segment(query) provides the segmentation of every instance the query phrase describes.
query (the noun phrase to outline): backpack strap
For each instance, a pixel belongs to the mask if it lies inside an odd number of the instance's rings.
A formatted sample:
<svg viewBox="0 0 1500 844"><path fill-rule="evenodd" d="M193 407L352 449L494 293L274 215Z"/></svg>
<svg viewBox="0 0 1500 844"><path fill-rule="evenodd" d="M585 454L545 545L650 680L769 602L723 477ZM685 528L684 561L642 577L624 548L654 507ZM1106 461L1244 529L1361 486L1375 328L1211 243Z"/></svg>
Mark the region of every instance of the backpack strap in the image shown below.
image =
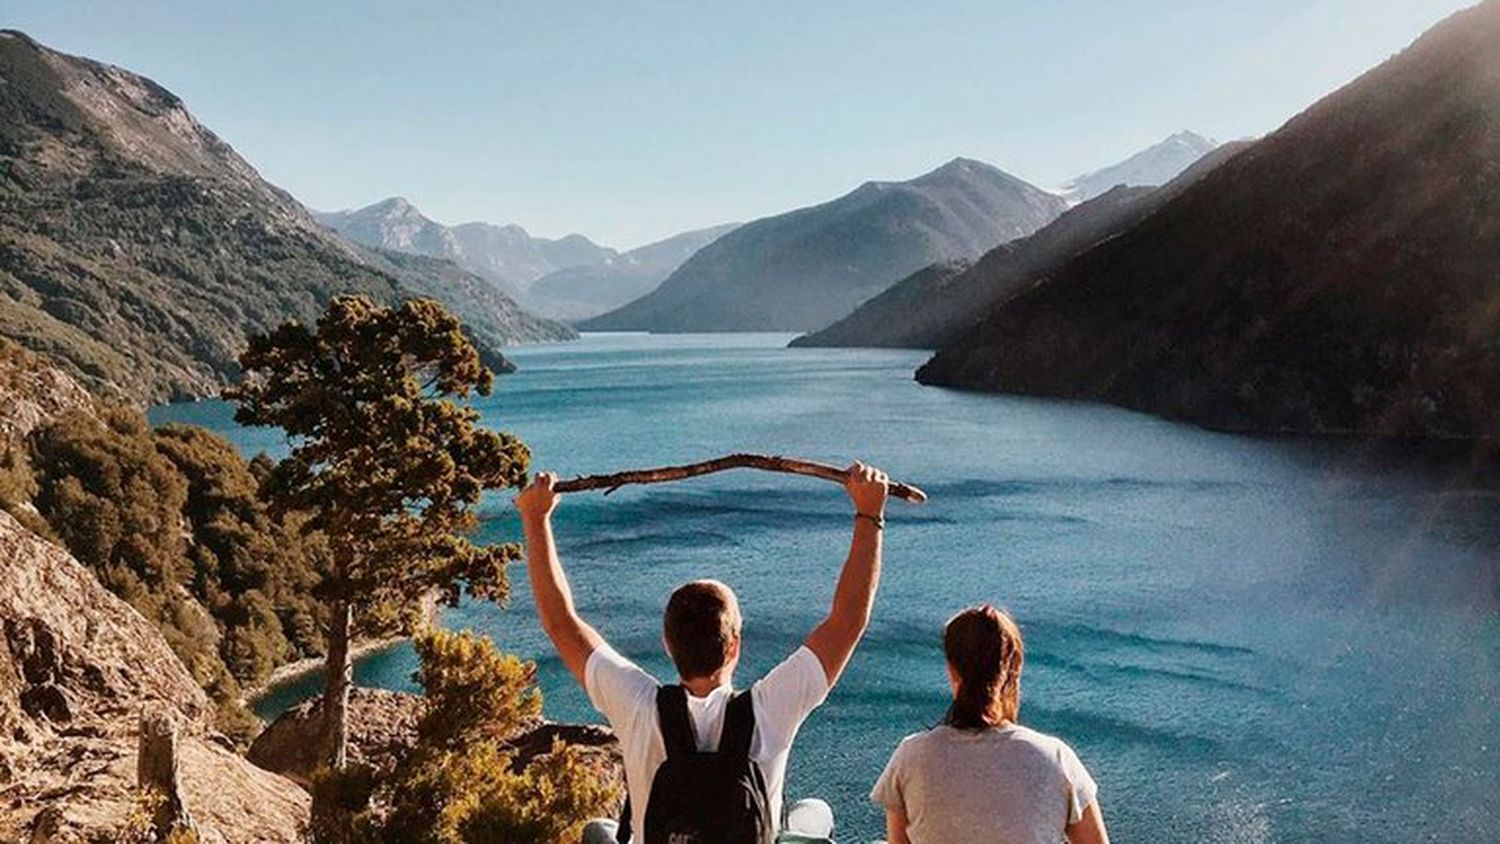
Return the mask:
<svg viewBox="0 0 1500 844"><path fill-rule="evenodd" d="M666 752L668 758L680 757L685 758L697 753L696 740L687 703L687 694L685 688L679 685L664 685L658 689L656 698L658 721Z"/></svg>
<svg viewBox="0 0 1500 844"><path fill-rule="evenodd" d="M755 717L752 691L748 689L735 695L727 705L724 725L719 746L719 754L740 761L748 759L755 725Z"/></svg>

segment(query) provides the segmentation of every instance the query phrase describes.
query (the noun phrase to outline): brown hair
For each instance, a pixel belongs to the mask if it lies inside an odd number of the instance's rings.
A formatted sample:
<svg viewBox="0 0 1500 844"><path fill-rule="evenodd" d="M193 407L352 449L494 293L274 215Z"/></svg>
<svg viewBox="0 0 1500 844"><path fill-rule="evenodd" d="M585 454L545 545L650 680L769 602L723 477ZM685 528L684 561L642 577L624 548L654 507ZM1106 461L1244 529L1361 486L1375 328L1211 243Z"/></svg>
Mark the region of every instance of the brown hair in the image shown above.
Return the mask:
<svg viewBox="0 0 1500 844"><path fill-rule="evenodd" d="M672 593L664 612L663 633L667 649L682 679L687 680L711 676L726 664L732 643L740 634L740 613L734 593L725 584L711 580L700 580L685 584Z"/></svg>
<svg viewBox="0 0 1500 844"><path fill-rule="evenodd" d="M1020 680L1024 659L1024 645L1019 627L1009 615L989 604L963 610L948 621L944 631L944 649L947 660L957 676L958 685L953 702L944 720L944 724L961 729L981 729L1017 719L1020 699Z"/></svg>

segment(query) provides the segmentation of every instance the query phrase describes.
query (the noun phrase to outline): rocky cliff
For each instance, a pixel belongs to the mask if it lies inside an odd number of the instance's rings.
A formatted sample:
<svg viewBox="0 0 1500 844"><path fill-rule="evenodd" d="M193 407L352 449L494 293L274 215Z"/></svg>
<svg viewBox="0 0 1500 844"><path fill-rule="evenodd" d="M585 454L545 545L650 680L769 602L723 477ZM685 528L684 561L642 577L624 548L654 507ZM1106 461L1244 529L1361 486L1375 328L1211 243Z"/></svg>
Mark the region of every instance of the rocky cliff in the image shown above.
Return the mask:
<svg viewBox="0 0 1500 844"><path fill-rule="evenodd" d="M179 723L181 776L188 805L206 842L296 842L308 811L307 795L289 780L256 768L221 745L209 728L210 703L153 625L101 587L89 571L61 550L30 533L7 514L0 512L0 841L111 842L122 838L122 826L135 810L137 723L144 708L167 712ZM46 831L33 838L37 825Z"/></svg>
<svg viewBox="0 0 1500 844"><path fill-rule="evenodd" d="M381 774L389 774L417 741L417 725L427 703L420 695L370 688L355 688L350 698L350 757L353 762L369 766ZM284 712L262 732L249 749L248 758L258 766L306 784L320 760L317 753L322 720L321 698L314 698ZM624 776L618 741L609 729L594 725L557 723L543 720L528 724L510 742L517 751L517 765L523 768L538 756L551 751L555 738L601 759L616 778Z"/></svg>
<svg viewBox="0 0 1500 844"><path fill-rule="evenodd" d="M0 337L0 455L10 445L19 441L44 422L70 410L88 408L93 405L93 398L77 380L53 366L44 358Z"/></svg>

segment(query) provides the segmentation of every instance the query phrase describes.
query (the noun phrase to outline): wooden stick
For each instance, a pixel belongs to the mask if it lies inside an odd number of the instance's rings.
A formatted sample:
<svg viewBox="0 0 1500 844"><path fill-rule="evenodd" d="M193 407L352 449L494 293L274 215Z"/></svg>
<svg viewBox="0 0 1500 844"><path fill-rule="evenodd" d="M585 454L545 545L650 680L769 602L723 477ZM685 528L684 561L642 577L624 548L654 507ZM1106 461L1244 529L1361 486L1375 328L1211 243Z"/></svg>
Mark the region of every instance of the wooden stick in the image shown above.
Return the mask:
<svg viewBox="0 0 1500 844"><path fill-rule="evenodd" d="M566 493L599 489L604 489L606 496L624 485L669 482L737 468L745 468L810 476L842 484L848 475L846 469L823 463L780 456L744 453L738 453L698 463L597 475L586 475L558 481L554 487L557 491ZM919 488L892 480L889 485L890 495L914 503L927 501L927 495Z"/></svg>

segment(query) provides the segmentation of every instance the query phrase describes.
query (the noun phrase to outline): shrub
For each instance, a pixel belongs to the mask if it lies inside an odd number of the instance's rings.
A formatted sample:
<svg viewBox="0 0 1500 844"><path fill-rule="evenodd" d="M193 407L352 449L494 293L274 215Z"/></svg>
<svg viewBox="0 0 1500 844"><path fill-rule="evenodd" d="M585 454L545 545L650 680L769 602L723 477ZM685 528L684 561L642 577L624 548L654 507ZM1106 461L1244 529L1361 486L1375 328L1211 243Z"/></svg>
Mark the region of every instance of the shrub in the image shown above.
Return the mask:
<svg viewBox="0 0 1500 844"><path fill-rule="evenodd" d="M252 737L259 723L239 701L243 685L260 683L280 663L321 653L319 605L313 595L320 581L325 551L320 537L303 535L298 517L273 518L257 496L258 480L253 467L224 439L202 429L174 425L153 431L138 410L116 407L66 413L31 434L25 462L0 463L0 490L4 489L6 465L26 468L26 476L10 484L29 496L53 535L80 561L91 567L104 585L158 625L170 646L218 705L220 729L242 742Z"/></svg>
<svg viewBox="0 0 1500 844"><path fill-rule="evenodd" d="M481 842L544 844L576 838L585 822L610 810L619 800L618 788L595 761L578 749L559 744L521 768L508 741L539 722L543 697L535 685L535 665L500 653L489 639L466 633L431 632L419 638L416 646L422 662L416 678L423 686L429 706L418 726L418 746L399 766L383 790L390 809L384 828L385 840L418 844L453 844Z"/></svg>

